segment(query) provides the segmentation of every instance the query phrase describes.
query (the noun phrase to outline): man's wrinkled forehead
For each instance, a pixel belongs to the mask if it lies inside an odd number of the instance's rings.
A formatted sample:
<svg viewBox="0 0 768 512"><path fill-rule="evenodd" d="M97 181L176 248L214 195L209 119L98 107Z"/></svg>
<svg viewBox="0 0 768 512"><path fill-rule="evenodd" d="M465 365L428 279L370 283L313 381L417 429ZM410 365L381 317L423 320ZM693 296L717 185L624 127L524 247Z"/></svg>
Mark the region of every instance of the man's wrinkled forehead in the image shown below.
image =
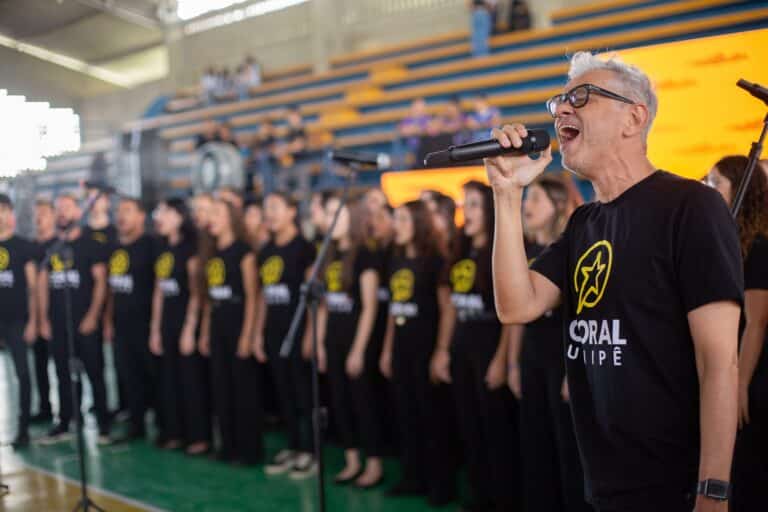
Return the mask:
<svg viewBox="0 0 768 512"><path fill-rule="evenodd" d="M596 70L588 71L577 76L567 82L564 87L563 92L569 91L575 87L585 84L591 84L613 91L621 91L621 82L613 71L600 69L602 70Z"/></svg>

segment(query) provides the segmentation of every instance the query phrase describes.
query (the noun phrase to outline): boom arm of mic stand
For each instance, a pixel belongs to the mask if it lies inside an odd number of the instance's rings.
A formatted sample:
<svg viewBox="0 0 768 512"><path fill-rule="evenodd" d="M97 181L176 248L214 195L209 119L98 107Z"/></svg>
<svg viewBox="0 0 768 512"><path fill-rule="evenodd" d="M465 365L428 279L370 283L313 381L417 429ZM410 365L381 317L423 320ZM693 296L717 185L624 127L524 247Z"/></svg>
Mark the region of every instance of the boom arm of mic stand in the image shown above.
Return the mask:
<svg viewBox="0 0 768 512"><path fill-rule="evenodd" d="M318 275L325 259L329 247L332 234L341 212L348 200L349 190L359 168L357 164L350 164L350 172L347 177L339 206L335 212L331 224L325 234L319 251L314 262L310 276L308 280L302 287L298 305L291 322L289 330L281 345L280 356L287 359L293 348L297 331L307 307L307 303L308 297L314 300L320 300L322 293L322 288L318 279Z"/></svg>
<svg viewBox="0 0 768 512"><path fill-rule="evenodd" d="M764 139L768 130L768 113L764 119L761 133L758 142L753 142L750 150L748 162L734 198L731 211L733 218L737 217L753 174L755 168L760 158L762 152Z"/></svg>

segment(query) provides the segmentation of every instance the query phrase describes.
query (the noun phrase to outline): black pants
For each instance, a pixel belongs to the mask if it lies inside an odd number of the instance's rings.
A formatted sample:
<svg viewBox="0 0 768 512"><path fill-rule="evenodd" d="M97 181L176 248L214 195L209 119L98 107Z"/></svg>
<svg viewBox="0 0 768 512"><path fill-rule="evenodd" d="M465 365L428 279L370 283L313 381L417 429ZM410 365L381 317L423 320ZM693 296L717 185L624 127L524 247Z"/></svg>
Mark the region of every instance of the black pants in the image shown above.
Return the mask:
<svg viewBox="0 0 768 512"><path fill-rule="evenodd" d="M768 369L760 365L757 369L750 384L749 401L750 422L741 429L738 433L735 453L733 475L733 497L731 505L731 512L750 512L764 507L765 498L768 487Z"/></svg>
<svg viewBox="0 0 768 512"><path fill-rule="evenodd" d="M350 378L346 371L346 361L352 346L355 332L335 332L330 329L327 335L327 360L333 415L342 446L346 449L361 449L367 457L379 457L384 455L385 447L383 427L384 419L380 394L382 383L382 377L378 368L378 362L381 351L381 344L379 340L371 340L366 349L363 372L355 379Z"/></svg>
<svg viewBox="0 0 768 512"><path fill-rule="evenodd" d="M25 322L17 322L0 322L0 338L5 340L9 348L13 361L19 386L19 405L18 434L23 435L27 433L29 425L31 396L30 370L27 355L28 346L23 337Z"/></svg>
<svg viewBox="0 0 768 512"><path fill-rule="evenodd" d="M106 392L104 376L104 357L101 343L95 333L88 335L82 335L77 331L79 320L75 322L74 342L76 355L82 361L92 389L95 409L99 428L103 433L109 429L109 416L106 403ZM71 420L73 412L72 407L71 380L67 335L65 326L54 323L53 328L53 339L50 347L55 363L58 382L58 389L60 406L59 420L62 425L67 426ZM82 388L77 390L78 402L81 406L82 394Z"/></svg>
<svg viewBox="0 0 768 512"><path fill-rule="evenodd" d="M556 349L553 357L542 356L540 351L524 345L522 353L521 372L522 398L520 412L521 441L524 470L523 478L525 510L532 512L591 511L592 507L586 503L584 495L584 478L575 437L569 405L562 400L561 392L565 371L564 360ZM555 330L552 338L536 339L527 336L523 343L556 343L558 348L561 343L559 330ZM532 355L538 352L539 356Z"/></svg>
<svg viewBox="0 0 768 512"><path fill-rule="evenodd" d="M35 372L39 402L39 414L52 415L52 409L50 399L50 385L48 373L49 349L50 341L39 337L35 342L33 346L34 362Z"/></svg>
<svg viewBox="0 0 768 512"><path fill-rule="evenodd" d="M314 440L312 426L312 398L311 363L303 358L301 352L301 334L303 330L299 329L291 354L286 358L281 357L279 353L283 339L279 337L270 337L265 340L266 349L281 411L288 433L288 449L303 452L312 452L314 448Z"/></svg>
<svg viewBox="0 0 768 512"><path fill-rule="evenodd" d="M673 488L661 487L637 493L613 497L609 501L617 503L595 505L595 511L602 512L693 512L696 497L694 491L686 491ZM760 506L749 509L753 511L760 510Z"/></svg>
<svg viewBox="0 0 768 512"><path fill-rule="evenodd" d="M221 441L220 454L225 459L237 459L248 464L258 463L263 457L263 415L260 395L257 388L258 378L258 367L254 358L241 359L237 357L236 352L243 319L241 305L213 307L210 338L213 393L213 402Z"/></svg>
<svg viewBox="0 0 768 512"><path fill-rule="evenodd" d="M459 429L462 437L469 484L473 499L478 505L493 506L501 510L516 510L520 502L520 452L518 440L518 405L505 383L499 389L489 390L485 380L487 370L498 347L501 326L487 328L473 324L472 335L467 331L454 339L451 369Z"/></svg>
<svg viewBox="0 0 768 512"><path fill-rule="evenodd" d="M403 479L424 487L430 496L438 499L455 497L456 481L457 461L453 437L455 421L453 417L452 391L449 385L433 385L429 378L429 364L435 345L435 332L427 336L395 336L392 357L392 383L396 406L400 445L400 453Z"/></svg>
<svg viewBox="0 0 768 512"><path fill-rule="evenodd" d="M149 348L149 319L136 319L136 327L130 328L118 324L115 333L114 345L116 358L116 366L121 369L124 397L123 405L130 412L131 430L134 435L143 435L145 431L145 418L152 396L156 391L156 373L154 369L154 361Z"/></svg>
<svg viewBox="0 0 768 512"><path fill-rule="evenodd" d="M190 355L181 355L179 342L183 323L170 318L163 321L162 330L163 354L160 360L160 393L159 408L163 425L163 437L168 440L182 440L189 444L200 442L211 442L211 420L209 378L206 360L196 351Z"/></svg>

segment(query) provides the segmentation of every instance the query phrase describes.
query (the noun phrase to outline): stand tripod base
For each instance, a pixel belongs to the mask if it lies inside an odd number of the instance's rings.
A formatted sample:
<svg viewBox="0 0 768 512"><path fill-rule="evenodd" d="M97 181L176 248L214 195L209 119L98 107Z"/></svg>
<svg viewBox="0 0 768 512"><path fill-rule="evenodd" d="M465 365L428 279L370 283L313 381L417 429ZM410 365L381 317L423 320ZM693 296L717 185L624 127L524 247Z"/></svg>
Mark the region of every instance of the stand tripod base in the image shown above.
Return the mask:
<svg viewBox="0 0 768 512"><path fill-rule="evenodd" d="M87 497L80 499L76 506L74 507L73 512L81 512L79 511L86 512L92 511L101 512L107 512L97 505Z"/></svg>

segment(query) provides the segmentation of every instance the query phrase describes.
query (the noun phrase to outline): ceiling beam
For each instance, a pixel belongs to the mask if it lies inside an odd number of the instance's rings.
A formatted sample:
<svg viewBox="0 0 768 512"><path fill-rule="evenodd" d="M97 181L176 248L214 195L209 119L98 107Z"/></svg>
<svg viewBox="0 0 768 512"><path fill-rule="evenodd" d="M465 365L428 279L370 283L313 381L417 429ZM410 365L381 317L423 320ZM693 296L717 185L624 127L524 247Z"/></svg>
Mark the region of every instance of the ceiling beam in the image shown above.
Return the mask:
<svg viewBox="0 0 768 512"><path fill-rule="evenodd" d="M162 30L163 26L157 19L150 17L131 9L121 6L119 2L115 0L76 0L77 2L90 7L110 14L116 17L145 28L152 29Z"/></svg>

